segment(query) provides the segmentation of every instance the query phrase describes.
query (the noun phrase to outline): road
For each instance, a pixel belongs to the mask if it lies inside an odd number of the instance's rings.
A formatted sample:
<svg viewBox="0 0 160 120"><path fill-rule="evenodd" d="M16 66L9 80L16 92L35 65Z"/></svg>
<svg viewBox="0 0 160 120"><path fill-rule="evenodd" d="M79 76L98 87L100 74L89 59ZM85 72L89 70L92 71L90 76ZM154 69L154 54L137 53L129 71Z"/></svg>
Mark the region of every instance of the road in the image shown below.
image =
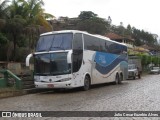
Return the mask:
<svg viewBox="0 0 160 120"><path fill-rule="evenodd" d="M51 91L41 93L31 94L9 98L0 99L0 110L3 111L160 111L160 75L145 75L140 79L123 81L122 85L117 85L109 84L93 86L89 91L82 91L79 89L65 91L61 92L57 92ZM134 117L130 118L116 117L114 118L106 118L108 119L113 119L117 120L122 119L135 119ZM84 118L82 119L90 120L105 119L105 118ZM48 120L63 119L63 118L44 118L42 119ZM148 119L160 119L160 118L147 118ZM81 120L81 118L77 118L75 119ZM143 118L138 118L141 120Z"/></svg>

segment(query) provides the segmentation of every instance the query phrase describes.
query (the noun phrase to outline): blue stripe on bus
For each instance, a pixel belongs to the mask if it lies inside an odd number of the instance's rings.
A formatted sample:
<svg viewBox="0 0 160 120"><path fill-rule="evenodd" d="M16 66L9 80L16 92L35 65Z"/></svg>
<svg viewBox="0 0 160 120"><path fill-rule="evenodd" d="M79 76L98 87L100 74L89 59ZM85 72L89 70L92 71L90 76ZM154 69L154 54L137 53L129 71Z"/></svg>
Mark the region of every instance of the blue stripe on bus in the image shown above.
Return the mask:
<svg viewBox="0 0 160 120"><path fill-rule="evenodd" d="M123 54L121 55L116 55L108 53L106 53L96 52L95 59L96 65L95 67L97 70L98 71L102 74L106 74L108 73L115 68L118 64L126 62L124 63L127 63L127 56Z"/></svg>
<svg viewBox="0 0 160 120"><path fill-rule="evenodd" d="M104 67L105 67L109 65L120 56L118 55L108 53L96 52L95 58L95 62Z"/></svg>

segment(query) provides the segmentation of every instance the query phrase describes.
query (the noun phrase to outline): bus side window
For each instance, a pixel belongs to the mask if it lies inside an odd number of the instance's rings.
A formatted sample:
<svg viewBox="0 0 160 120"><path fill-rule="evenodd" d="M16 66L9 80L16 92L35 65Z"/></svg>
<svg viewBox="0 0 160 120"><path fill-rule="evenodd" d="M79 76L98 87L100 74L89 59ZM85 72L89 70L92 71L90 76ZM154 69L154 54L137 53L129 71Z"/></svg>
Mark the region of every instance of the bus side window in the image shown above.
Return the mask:
<svg viewBox="0 0 160 120"><path fill-rule="evenodd" d="M72 55L73 59L72 57L73 61L72 59L73 63L73 72L78 72L78 71L80 68L82 63L83 55L83 47L82 38L82 34L78 33L77 32L74 36L73 43L73 55L72 53L73 57Z"/></svg>

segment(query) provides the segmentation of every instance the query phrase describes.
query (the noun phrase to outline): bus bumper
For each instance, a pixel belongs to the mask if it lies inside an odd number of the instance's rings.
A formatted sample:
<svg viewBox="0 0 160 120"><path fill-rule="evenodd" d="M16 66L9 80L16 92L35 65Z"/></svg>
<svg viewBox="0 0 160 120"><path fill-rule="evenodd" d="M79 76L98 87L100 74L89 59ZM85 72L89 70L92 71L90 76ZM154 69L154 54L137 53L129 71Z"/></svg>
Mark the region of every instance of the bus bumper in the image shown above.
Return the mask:
<svg viewBox="0 0 160 120"><path fill-rule="evenodd" d="M34 82L36 88L74 88L74 87L71 83L71 81L67 81L63 82L56 82L50 83L38 82Z"/></svg>

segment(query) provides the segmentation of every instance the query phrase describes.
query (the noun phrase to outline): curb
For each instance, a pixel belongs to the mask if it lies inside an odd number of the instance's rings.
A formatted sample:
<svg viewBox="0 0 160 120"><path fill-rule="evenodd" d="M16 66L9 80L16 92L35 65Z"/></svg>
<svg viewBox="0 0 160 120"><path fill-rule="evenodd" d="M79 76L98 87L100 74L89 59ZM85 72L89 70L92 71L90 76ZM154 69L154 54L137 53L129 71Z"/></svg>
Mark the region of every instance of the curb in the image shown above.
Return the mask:
<svg viewBox="0 0 160 120"><path fill-rule="evenodd" d="M20 96L28 94L34 94L38 93L50 91L47 89L39 89L35 88L29 89L18 90L11 88L2 88L4 89L0 89L0 99L4 98L13 97Z"/></svg>
<svg viewBox="0 0 160 120"><path fill-rule="evenodd" d="M5 89L0 89L0 99L3 98L12 97L19 96L27 94L27 92L23 90L17 90L10 88L3 88Z"/></svg>

